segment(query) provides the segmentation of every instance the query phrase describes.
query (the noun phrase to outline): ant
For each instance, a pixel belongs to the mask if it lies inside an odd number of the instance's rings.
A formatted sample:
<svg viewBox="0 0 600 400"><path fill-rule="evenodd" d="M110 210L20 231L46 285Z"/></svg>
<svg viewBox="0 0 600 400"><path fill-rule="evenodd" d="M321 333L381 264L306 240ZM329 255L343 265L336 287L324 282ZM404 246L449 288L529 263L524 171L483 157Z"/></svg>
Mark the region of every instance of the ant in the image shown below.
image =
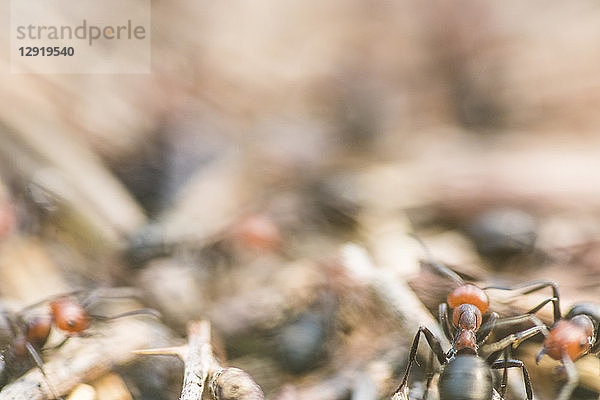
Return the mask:
<svg viewBox="0 0 600 400"><path fill-rule="evenodd" d="M494 393L491 369L505 369L501 385L503 398L505 393L508 368L521 368L528 400L533 398L531 384L527 370L522 362L509 357L509 349L540 332L546 332L547 328L538 318L530 314L509 319L499 320L497 312L490 313L487 322L481 329L482 317L489 309L489 300L485 290L471 284L467 284L456 273L440 263L433 261L427 249L424 245L432 266L439 272L453 280L458 286L447 297L447 303L440 304L438 318L445 335L453 345L446 353L442 348L440 341L428 328L421 326L413 339L407 368L402 381L395 394L401 393L407 390L407 380L412 365L415 361L420 335L424 335L431 349L443 367L438 384L441 400L467 399L474 400L491 400ZM493 352L485 360L479 356L479 346L488 339L494 327L522 322L526 320L532 321L536 325L531 328L512 334L497 342ZM426 397L431 378L428 378L424 399ZM454 310L452 314L452 326L449 321L450 309ZM505 355L503 360L497 359L502 351Z"/></svg>
<svg viewBox="0 0 600 400"><path fill-rule="evenodd" d="M107 295L99 296L98 291L94 291L81 301L76 296L83 294L84 290L78 290L46 298L25 307L15 314L3 313L10 332L4 347L0 354L0 389L35 366L40 370L47 382L47 377L44 369L41 354L48 350L55 350L61 347L72 337L86 337L91 335L89 329L95 321L107 321L134 315L149 315L160 318L160 314L152 309L137 309L110 316L94 314L89 310L97 298L113 298L132 297L128 295L121 295L113 296ZM64 339L56 345L49 348L45 347L53 327L64 334ZM27 318L32 309L48 304L48 310L43 314ZM48 384L54 398L59 398L50 384Z"/></svg>
<svg viewBox="0 0 600 400"><path fill-rule="evenodd" d="M411 368L416 359L416 354L421 333L424 335L431 349L443 367L438 383L440 400L454 400L458 399L481 400L491 400L494 392L492 374L492 369L504 369L501 387L501 398L504 398L506 386L508 368L521 368L527 397L528 400L533 398L531 383L528 372L523 362L509 357L509 347L514 346L540 332L545 333L546 327L534 315L520 316L520 320L529 319L535 323L534 327L510 335L494 344L495 351L484 360L478 353L479 344L475 335L481 320L477 312L472 313L467 309L459 315L456 338L450 350L446 352L442 349L439 339L426 327L420 327L413 341L409 357L409 362L401 384L395 393L401 393L406 390L408 377ZM502 351L505 357L501 360L496 360ZM431 380L429 377L424 398Z"/></svg>
<svg viewBox="0 0 600 400"><path fill-rule="evenodd" d="M452 344L452 350L458 350L467 344L475 351L488 339L493 329L499 325L517 324L529 320L537 324L542 325L538 318L531 318L530 312L523 316L504 318L499 323L499 315L495 312L490 312L485 323L481 328L483 316L488 312L490 302L485 290L492 289L514 290L528 288L523 294L528 294L552 285L550 283L538 281L529 282L510 288L492 287L480 288L475 285L467 283L455 272L442 263L436 261L429 250L418 236L412 235L424 249L428 258L427 265L433 268L435 272L452 280L457 287L447 295L446 302L439 305L438 310L438 320L446 337ZM465 340L472 332L475 337L475 341ZM554 283L553 294L557 297L557 288Z"/></svg>
<svg viewBox="0 0 600 400"><path fill-rule="evenodd" d="M545 335L543 347L536 356L536 364L546 354L553 359L561 362L567 376L567 382L562 388L557 400L568 400L576 386L578 382L578 376L574 362L588 353L595 354L600 353L600 340L598 340L598 331L600 323L600 305L587 302L575 304L563 318L560 309L560 298L558 292L558 286L555 282L547 281L535 281L531 283L540 288L552 286L553 292L552 297L546 299L525 314L532 315L549 303L553 304L553 324L549 329L549 333ZM509 288L503 287L488 287L492 289L509 290L517 289L518 287ZM530 290L522 294L527 294L533 292Z"/></svg>
<svg viewBox="0 0 600 400"><path fill-rule="evenodd" d="M531 328L510 335L494 344L504 355L504 359L498 361L499 352L494 352L484 360L478 353L478 344L475 333L479 327L480 319L476 318L474 326L469 322L467 326L462 323L472 320L473 314L462 312L459 318L458 332L450 350L446 352L442 349L439 339L426 327L421 326L416 334L412 344L407 368L402 381L395 394L406 392L408 377L412 365L415 361L420 335L424 335L431 349L443 367L438 383L440 400L454 400L458 399L479 400L492 400L494 392L492 374L492 369L504 369L501 387L501 396L503 400L505 392L508 368L521 368L527 397L528 400L533 399L532 388L528 372L523 362L509 357L509 347L514 346L540 332L545 332L546 328L537 318L531 315L520 317L534 321L536 325ZM426 399L427 392L431 379L429 377L423 399Z"/></svg>

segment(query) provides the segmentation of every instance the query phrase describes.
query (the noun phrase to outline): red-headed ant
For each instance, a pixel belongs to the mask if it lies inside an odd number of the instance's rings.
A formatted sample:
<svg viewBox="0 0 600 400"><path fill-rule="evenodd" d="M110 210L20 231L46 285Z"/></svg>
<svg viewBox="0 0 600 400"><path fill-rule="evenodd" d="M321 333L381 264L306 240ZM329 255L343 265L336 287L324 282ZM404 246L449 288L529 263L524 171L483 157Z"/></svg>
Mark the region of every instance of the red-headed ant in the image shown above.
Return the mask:
<svg viewBox="0 0 600 400"><path fill-rule="evenodd" d="M536 287L523 293L527 294L546 287L552 287L553 292L552 297L545 300L535 307L527 312L527 314L534 314L547 304L552 302L554 321L545 338L543 346L536 358L536 363L546 354L555 360L560 361L564 367L567 377L567 381L556 400L568 400L576 386L578 382L578 375L573 362L589 353L597 355L600 351L600 342L598 338L598 331L600 323L600 305L592 303L576 303L563 318L560 309L560 300L558 292L558 286L555 282L547 281L536 281L525 285ZM508 288L504 287L489 287L489 289L514 290L524 286Z"/></svg>
<svg viewBox="0 0 600 400"><path fill-rule="evenodd" d="M438 338L426 327L420 327L412 343L408 365L402 381L395 393L401 393L406 390L409 373L416 357L419 340L422 333L439 362L443 366L438 383L440 400L468 399L473 400L491 400L493 395L492 369L504 369L501 397L504 397L508 368L522 368L527 399L532 399L533 395L529 376L523 362L509 358L509 348L541 332L546 333L547 327L532 314L504 320L499 318L497 314L492 312L482 328L482 320L489 307L489 300L484 290L474 285L466 284L456 273L445 266L434 261L430 258L430 263L437 271L453 280L459 286L447 296L447 302L439 305L439 321L447 338L451 341L452 347L445 353ZM479 356L479 346L487 340L494 326L519 323L527 320L532 321L536 326L511 335L499 341L491 354L485 360ZM452 326L449 321L449 312L452 308ZM498 360L500 353L504 353L504 359ZM426 387L424 398L428 395ZM431 384L429 378L427 385Z"/></svg>
<svg viewBox="0 0 600 400"><path fill-rule="evenodd" d="M161 317L157 311L150 309L138 309L110 316L99 315L92 313L91 309L98 299L131 297L131 295L100 295L95 291L81 299L81 295L87 293L82 290L56 295L27 306L15 314L3 313L10 332L0 356L0 388L23 374L33 367L37 366L46 378L41 354L47 350L57 349L65 344L70 338L78 336L82 337L91 335L89 330L92 324L97 321L106 321L133 315L148 315ZM65 337L60 343L49 348L46 347L51 332L53 328L61 332ZM33 310L44 306L48 305L42 314L31 316ZM55 398L58 398L52 386L48 384Z"/></svg>

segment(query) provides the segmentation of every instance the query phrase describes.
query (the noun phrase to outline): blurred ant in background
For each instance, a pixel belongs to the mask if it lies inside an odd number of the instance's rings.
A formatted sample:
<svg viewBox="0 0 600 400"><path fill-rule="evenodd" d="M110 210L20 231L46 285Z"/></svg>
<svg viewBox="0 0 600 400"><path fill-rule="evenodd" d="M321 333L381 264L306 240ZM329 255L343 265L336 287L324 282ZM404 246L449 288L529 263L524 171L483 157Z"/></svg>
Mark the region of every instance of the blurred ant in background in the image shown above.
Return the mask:
<svg viewBox="0 0 600 400"><path fill-rule="evenodd" d="M536 356L536 362L540 361L545 354L562 363L567 377L567 381L556 400L568 400L578 383L578 375L573 362L589 353L594 354L600 353L600 340L598 340L598 333L600 322L600 305L593 303L579 303L574 305L563 318L560 309L560 298L558 292L558 286L555 282L547 281L537 281L530 283L541 288L550 286L554 289L552 297L546 299L538 305L527 312L527 314L534 314L547 304L552 303L554 320L544 341L543 347ZM519 287L508 288L502 287L489 287L491 289L512 290ZM522 294L532 293L532 289Z"/></svg>
<svg viewBox="0 0 600 400"><path fill-rule="evenodd" d="M63 346L70 338L91 336L90 328L95 321L107 321L134 315L149 315L160 318L160 314L156 310L150 309L138 309L110 316L94 314L91 310L98 299L133 297L130 295L98 295L98 291L93 291L81 301L77 297L85 293L84 289L50 297L27 306L15 314L4 312L5 322L8 328L8 335L3 338L4 344L0 357L0 388L22 375L36 365L46 378L41 354L49 350L55 350ZM51 347L46 347L51 332L53 328L61 332L65 337L60 343ZM31 316L32 310L44 306L48 306L44 313ZM58 398L52 386L48 385L54 397Z"/></svg>

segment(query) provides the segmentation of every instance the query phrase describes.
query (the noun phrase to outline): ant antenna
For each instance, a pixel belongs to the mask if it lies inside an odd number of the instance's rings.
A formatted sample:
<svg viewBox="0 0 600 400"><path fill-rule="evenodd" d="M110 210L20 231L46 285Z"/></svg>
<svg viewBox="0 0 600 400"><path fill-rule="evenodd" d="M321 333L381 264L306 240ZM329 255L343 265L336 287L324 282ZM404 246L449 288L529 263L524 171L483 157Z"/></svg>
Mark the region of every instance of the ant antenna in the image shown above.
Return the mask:
<svg viewBox="0 0 600 400"><path fill-rule="evenodd" d="M31 310L51 301L79 294L85 291L84 289L77 289L72 291L64 293L49 296L42 299L34 303L28 305L22 308L16 314L17 318L21 316L30 310Z"/></svg>
<svg viewBox="0 0 600 400"><path fill-rule="evenodd" d="M129 288L112 288L108 289L104 288L97 288L81 301L82 306L86 308L92 304L97 300L102 299L108 300L131 299L141 299L141 295L140 291L135 289Z"/></svg>
<svg viewBox="0 0 600 400"><path fill-rule="evenodd" d="M147 315L155 317L159 319L162 317L161 313L156 310L148 308L134 310L125 312L111 316L95 315L90 315L91 318L101 321L107 321L116 319L129 316L138 315Z"/></svg>
<svg viewBox="0 0 600 400"><path fill-rule="evenodd" d="M460 286L465 285L464 281L457 273L453 271L442 263L436 261L432 254L430 250L421 238L414 232L411 232L407 234L417 241L424 251L428 262L435 270L439 274L447 277L456 283Z"/></svg>
<svg viewBox="0 0 600 400"><path fill-rule="evenodd" d="M32 344L25 340L25 345L28 352L34 362L42 374L54 399L63 400L62 397L59 397L54 387L50 382L46 373L43 367L43 362L39 354Z"/></svg>

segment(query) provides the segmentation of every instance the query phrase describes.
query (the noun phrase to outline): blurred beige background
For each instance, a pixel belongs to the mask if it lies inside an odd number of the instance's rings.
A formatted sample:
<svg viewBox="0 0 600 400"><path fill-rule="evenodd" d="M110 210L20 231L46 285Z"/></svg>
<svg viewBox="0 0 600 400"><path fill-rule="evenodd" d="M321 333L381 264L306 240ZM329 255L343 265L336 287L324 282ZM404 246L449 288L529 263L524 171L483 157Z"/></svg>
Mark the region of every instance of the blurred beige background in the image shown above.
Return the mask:
<svg viewBox="0 0 600 400"><path fill-rule="evenodd" d="M382 234L416 229L446 245L432 251L474 280L513 279L535 277L559 279L567 303L582 300L583 294L596 299L599 287L600 177L600 2L588 0L565 2L519 1L298 1L280 0L184 1L152 1L152 73L135 75L69 74L9 74L8 2L0 4L0 175L9 195L0 190L0 205L33 197L34 227L15 229L28 244L34 235L61 245L56 270L76 283L141 285L182 335L186 321L208 316L226 338L234 342L245 333L279 328L303 312L329 321L329 294L342 304L340 316L357 334L336 331L333 359L340 368L326 385L351 369L348 358L380 362L381 354L402 347L384 334L392 330L402 339L412 336L413 326L396 329L398 318L384 314L359 283L349 280L329 261L349 239L376 251ZM526 213L524 232L535 239L523 246L543 256L493 270L467 237L465 225L497 207ZM281 230L258 245L260 252L239 251L234 227L257 215ZM284 400L291 377L280 374L269 350L258 352L258 361L239 350L253 374L271 366L258 381ZM17 277L31 286L23 296L12 283L0 283L0 291L32 302L34 296L70 287L62 281L53 284L41 272ZM158 227L160 240L177 249L167 254L141 254L146 271L126 257ZM418 272L416 258L394 264L396 253L385 253L386 266L403 278ZM380 396L394 386L390 371L407 358L399 354L379 384ZM365 315L384 322L376 333L361 324ZM302 392L307 399L323 389L318 383ZM9 251L4 268L19 260ZM598 391L595 374L585 384ZM343 375L344 392L354 384ZM579 269L565 271L574 258ZM318 382L328 373L317 370Z"/></svg>

